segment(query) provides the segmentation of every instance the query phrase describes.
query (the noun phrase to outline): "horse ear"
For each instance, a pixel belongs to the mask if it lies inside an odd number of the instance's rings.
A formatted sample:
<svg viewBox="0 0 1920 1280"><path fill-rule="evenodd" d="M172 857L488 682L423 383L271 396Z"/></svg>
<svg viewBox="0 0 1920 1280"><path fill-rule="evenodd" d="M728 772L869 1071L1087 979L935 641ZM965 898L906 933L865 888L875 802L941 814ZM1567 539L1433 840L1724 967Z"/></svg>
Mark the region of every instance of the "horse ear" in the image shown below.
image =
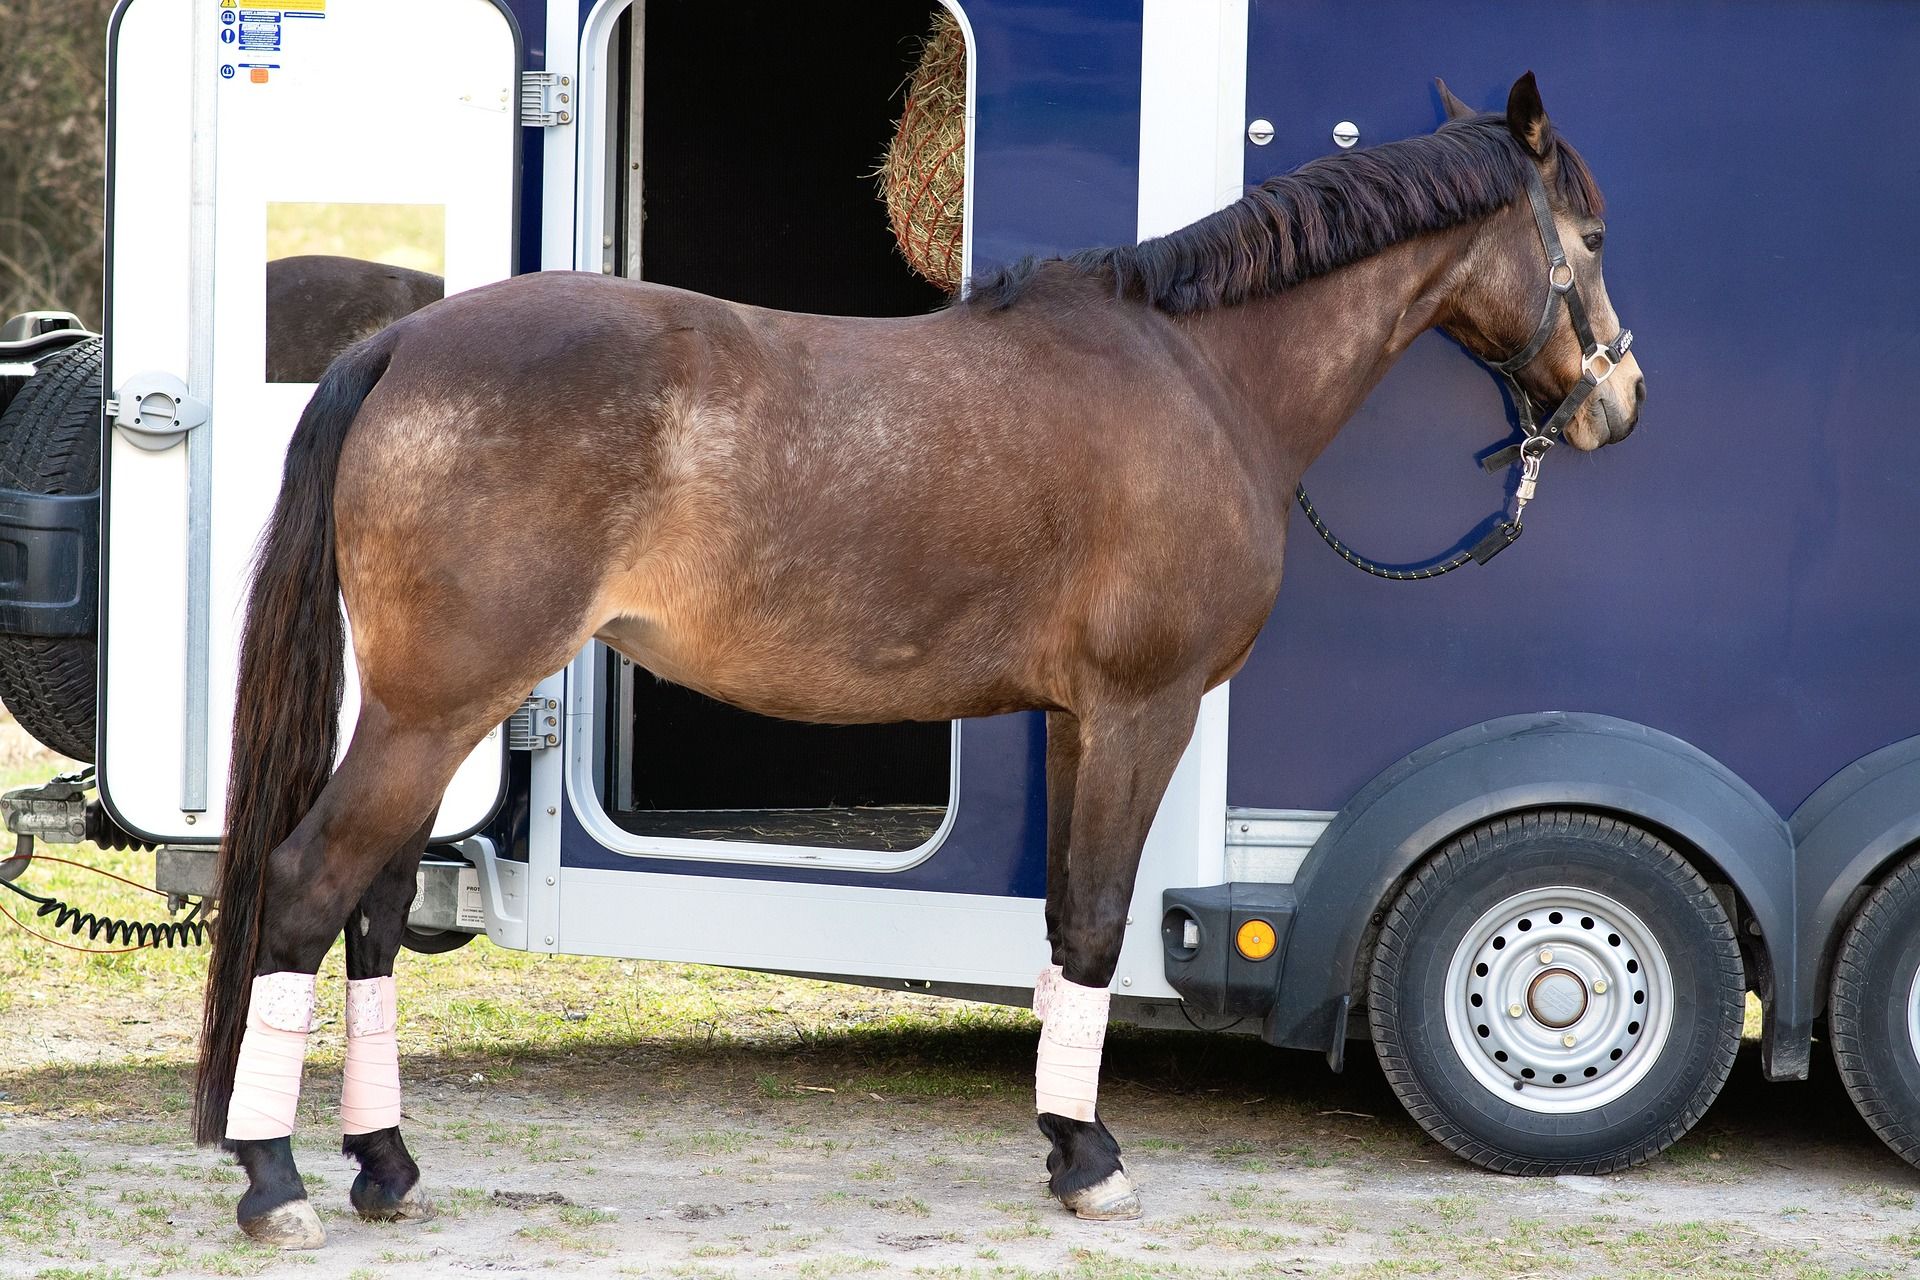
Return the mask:
<svg viewBox="0 0 1920 1280"><path fill-rule="evenodd" d="M1478 113L1452 93L1442 78L1436 78L1435 83L1449 122L1472 117Z"/></svg>
<svg viewBox="0 0 1920 1280"><path fill-rule="evenodd" d="M1529 70L1515 82L1510 91L1507 109L1507 121L1510 131L1533 156L1544 159L1549 153L1553 140L1553 130L1540 96L1534 73Z"/></svg>

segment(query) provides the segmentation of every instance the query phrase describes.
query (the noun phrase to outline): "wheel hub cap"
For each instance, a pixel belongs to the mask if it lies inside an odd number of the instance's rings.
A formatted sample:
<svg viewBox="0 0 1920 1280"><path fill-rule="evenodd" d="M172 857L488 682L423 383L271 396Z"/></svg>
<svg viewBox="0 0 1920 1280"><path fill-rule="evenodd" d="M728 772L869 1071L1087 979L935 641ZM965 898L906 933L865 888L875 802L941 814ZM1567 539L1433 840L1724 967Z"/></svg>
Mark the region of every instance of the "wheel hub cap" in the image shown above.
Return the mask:
<svg viewBox="0 0 1920 1280"><path fill-rule="evenodd" d="M1536 1112L1565 1113L1589 1110L1618 1098L1639 1082L1657 1059L1672 1021L1673 981L1668 961L1653 934L1633 912L1607 895L1586 888L1558 887L1533 890L1510 897L1486 911L1467 929L1448 967L1446 1016L1449 1037L1462 1062L1481 1085L1508 1103Z"/></svg>

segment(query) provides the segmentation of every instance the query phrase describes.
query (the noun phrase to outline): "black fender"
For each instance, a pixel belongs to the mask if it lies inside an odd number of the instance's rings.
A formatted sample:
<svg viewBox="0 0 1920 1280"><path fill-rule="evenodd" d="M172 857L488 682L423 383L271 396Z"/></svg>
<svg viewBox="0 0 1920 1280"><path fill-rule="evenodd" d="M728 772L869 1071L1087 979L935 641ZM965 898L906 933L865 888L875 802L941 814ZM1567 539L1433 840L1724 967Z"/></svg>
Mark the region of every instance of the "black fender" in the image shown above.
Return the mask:
<svg viewBox="0 0 1920 1280"><path fill-rule="evenodd" d="M1789 822L1797 850L1797 891L1801 910L1799 978L1816 1013L1825 1009L1831 958L1859 902L1907 851L1920 844L1920 735L1882 748L1845 767L1800 804Z"/></svg>
<svg viewBox="0 0 1920 1280"><path fill-rule="evenodd" d="M1770 1079L1802 1078L1810 1055L1813 996L1796 956L1794 842L1787 825L1762 797L1724 765L1679 738L1639 724L1597 714L1551 712L1502 717L1456 732L1408 755L1362 788L1311 848L1293 885L1299 903L1287 944L1276 998L1262 1032L1272 1044L1324 1050L1337 1067L1344 1051L1346 1012L1357 994L1356 970L1366 936L1398 885L1427 854L1455 834L1504 813L1548 807L1578 807L1614 812L1671 834L1709 864L1702 872L1733 886L1749 909L1747 942L1760 946L1771 980L1764 1065Z"/></svg>

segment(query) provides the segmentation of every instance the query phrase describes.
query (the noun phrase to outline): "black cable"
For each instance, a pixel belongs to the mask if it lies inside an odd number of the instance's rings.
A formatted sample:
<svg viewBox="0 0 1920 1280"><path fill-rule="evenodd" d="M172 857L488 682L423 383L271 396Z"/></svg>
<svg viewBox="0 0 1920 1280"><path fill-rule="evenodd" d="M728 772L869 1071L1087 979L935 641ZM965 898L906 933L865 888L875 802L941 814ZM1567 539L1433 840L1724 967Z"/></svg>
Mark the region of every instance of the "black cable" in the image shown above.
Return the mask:
<svg viewBox="0 0 1920 1280"><path fill-rule="evenodd" d="M84 912L57 898L35 894L10 881L0 881L8 889L37 905L36 917L54 916L52 924L55 929L65 928L76 937L85 931L88 941L106 940L109 944L147 947L205 945L209 922L198 918L203 902L194 901L183 920L166 922L138 922Z"/></svg>

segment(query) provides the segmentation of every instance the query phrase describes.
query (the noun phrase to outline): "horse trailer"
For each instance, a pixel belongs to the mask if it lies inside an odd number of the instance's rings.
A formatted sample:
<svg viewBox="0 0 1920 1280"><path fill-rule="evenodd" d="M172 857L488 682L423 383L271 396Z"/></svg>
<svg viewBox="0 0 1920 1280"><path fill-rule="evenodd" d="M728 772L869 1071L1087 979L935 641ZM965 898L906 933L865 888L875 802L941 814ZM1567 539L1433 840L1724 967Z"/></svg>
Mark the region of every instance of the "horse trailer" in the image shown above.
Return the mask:
<svg viewBox="0 0 1920 1280"><path fill-rule="evenodd" d="M1920 19L1904 4L1559 6L1312 0L293 0L120 0L108 36L106 303L100 335L55 312L18 317L0 332L0 694L30 732L92 771L5 799L7 825L24 837L153 847L159 889L207 896L222 820L247 576L296 422L332 352L422 305L524 272L566 270L634 277L771 308L854 316L913 316L948 302L931 257L965 280L1000 265L1169 233L1312 159L1432 131L1446 116L1434 77L1484 107L1529 67L1606 190L1612 298L1638 329L1651 395L1637 438L1591 457L1564 448L1502 488L1520 405L1452 340L1418 338L1306 476L1319 513L1350 542L1402 566L1479 547L1522 482L1531 537L1430 582L1357 573L1296 513L1280 602L1239 673L1207 696L1147 838L1112 989L1114 1017L1151 1027L1235 1031L1342 1062L1370 1038L1397 1093L1426 1131L1464 1158L1507 1172L1609 1171L1655 1153L1697 1121L1731 1070L1747 992L1758 997L1765 1076L1799 1080L1825 1040L1861 1113L1899 1153L1920 1163L1920 685L1900 665L1920 649L1920 439L1904 419L1920 392L1920 284L1906 238L1920 135ZM747 714L660 679L598 642L544 679L464 763L441 802L408 925L409 946L446 950L482 933L502 948L739 966L1024 1006L1046 961L1046 723L1036 711L938 723L820 725ZM940 109L951 140L910 146L897 182L881 157L932 90L916 71L944 30L958 44ZM945 167L944 240L915 207ZM554 514L530 501L516 518L534 530Z"/></svg>

